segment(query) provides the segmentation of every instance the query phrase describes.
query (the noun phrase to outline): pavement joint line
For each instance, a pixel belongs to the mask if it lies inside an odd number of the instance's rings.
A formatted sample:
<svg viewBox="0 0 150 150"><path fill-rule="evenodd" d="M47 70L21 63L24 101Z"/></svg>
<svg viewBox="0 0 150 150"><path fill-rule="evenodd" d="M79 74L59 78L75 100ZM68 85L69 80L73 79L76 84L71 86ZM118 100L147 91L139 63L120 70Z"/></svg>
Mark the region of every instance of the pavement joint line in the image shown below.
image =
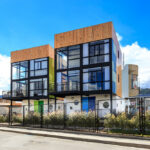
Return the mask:
<svg viewBox="0 0 150 150"><path fill-rule="evenodd" d="M0 131L6 132L10 132L24 134L39 136L49 137L63 139L71 140L82 141L87 142L100 143L107 144L116 145L130 147L142 148L146 149L150 149L150 142L149 145L145 144L137 144L133 143L121 142L109 141L108 139L107 141L98 139L83 138L79 137L79 134L78 137L64 136L55 134L55 135L43 133L37 133L42 131L33 130L36 132L23 131L22 129L22 131L16 130L4 129L0 128Z"/></svg>

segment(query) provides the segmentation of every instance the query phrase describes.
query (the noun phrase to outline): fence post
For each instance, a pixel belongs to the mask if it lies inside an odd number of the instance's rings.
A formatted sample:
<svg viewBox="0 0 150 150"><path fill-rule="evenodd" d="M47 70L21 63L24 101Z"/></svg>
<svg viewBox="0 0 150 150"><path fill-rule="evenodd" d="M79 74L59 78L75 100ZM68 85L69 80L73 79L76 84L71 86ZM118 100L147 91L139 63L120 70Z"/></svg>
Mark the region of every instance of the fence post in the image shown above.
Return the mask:
<svg viewBox="0 0 150 150"><path fill-rule="evenodd" d="M9 107L11 107L10 112L10 124L12 127L12 105Z"/></svg>
<svg viewBox="0 0 150 150"><path fill-rule="evenodd" d="M40 126L42 129L43 125L43 106L41 104L41 110L40 114L41 114Z"/></svg>
<svg viewBox="0 0 150 150"><path fill-rule="evenodd" d="M66 104L64 102L63 106L64 104L64 111L63 109L64 113L64 130L66 127Z"/></svg>
<svg viewBox="0 0 150 150"><path fill-rule="evenodd" d="M24 109L25 111L24 107L26 106L23 106L23 127L25 124L25 112Z"/></svg>
<svg viewBox="0 0 150 150"><path fill-rule="evenodd" d="M8 123L9 121L9 125L10 127L11 117L10 119L11 115L10 114L11 108L10 107L12 106L8 106L9 108L9 118Z"/></svg>

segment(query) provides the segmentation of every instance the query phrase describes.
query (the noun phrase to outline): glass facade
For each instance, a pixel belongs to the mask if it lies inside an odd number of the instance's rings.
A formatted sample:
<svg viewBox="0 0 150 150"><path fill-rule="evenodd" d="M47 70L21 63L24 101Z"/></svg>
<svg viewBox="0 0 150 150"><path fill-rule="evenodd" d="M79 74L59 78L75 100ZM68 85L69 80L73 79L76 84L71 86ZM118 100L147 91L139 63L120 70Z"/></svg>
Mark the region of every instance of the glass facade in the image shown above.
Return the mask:
<svg viewBox="0 0 150 150"><path fill-rule="evenodd" d="M48 76L48 58L40 58L42 59L37 59L33 60L25 61L14 63L12 63L12 96L15 97L26 97L31 96L29 97L40 96L48 96L48 77L45 76ZM28 96L28 92L29 90L29 94ZM30 89L28 88L29 86L30 88Z"/></svg>
<svg viewBox="0 0 150 150"><path fill-rule="evenodd" d="M12 79L21 79L28 78L28 61L24 61L22 62L13 63L12 65Z"/></svg>
<svg viewBox="0 0 150 150"><path fill-rule="evenodd" d="M47 75L48 74L47 69L48 71L48 58L44 58L40 59L30 60L30 76L32 77L36 76L40 76Z"/></svg>
<svg viewBox="0 0 150 150"><path fill-rule="evenodd" d="M28 81L27 80L23 80L21 81L13 81L12 84L12 96L15 97L27 97L28 95Z"/></svg>
<svg viewBox="0 0 150 150"><path fill-rule="evenodd" d="M113 41L112 43L112 90L115 95L116 91L116 77L117 79L116 70L116 58L117 60L116 55L116 50L117 52L116 47Z"/></svg>
<svg viewBox="0 0 150 150"><path fill-rule="evenodd" d="M40 78L38 79L34 79L30 80L30 95L31 97L36 96L47 96L47 89L48 91L47 86L47 78Z"/></svg>
<svg viewBox="0 0 150 150"><path fill-rule="evenodd" d="M80 89L80 71L78 70L72 70L74 71L70 71L66 72L68 71L58 72L57 75L57 91L79 91Z"/></svg>
<svg viewBox="0 0 150 150"><path fill-rule="evenodd" d="M57 70L65 69L69 68L73 68L80 67L80 45L75 45L77 46L72 46L64 48L57 49Z"/></svg>
<svg viewBox="0 0 150 150"><path fill-rule="evenodd" d="M84 44L83 45L83 65L96 64L100 63L109 62L109 40L103 40L101 41L92 42Z"/></svg>
<svg viewBox="0 0 150 150"><path fill-rule="evenodd" d="M110 75L109 66L105 67L99 67L93 68L83 69L83 91L88 91L103 90L109 90L110 88Z"/></svg>
<svg viewBox="0 0 150 150"><path fill-rule="evenodd" d="M72 46L56 49L56 54L57 58L56 63L56 80L57 92L74 91L81 91L79 90L86 91L91 91L106 90L110 90L110 68L108 64L103 67L98 67L102 64L109 63L110 61L110 47L109 38L108 40L104 40L86 43L78 45ZM80 82L81 82L82 88L82 90L80 86Z"/></svg>

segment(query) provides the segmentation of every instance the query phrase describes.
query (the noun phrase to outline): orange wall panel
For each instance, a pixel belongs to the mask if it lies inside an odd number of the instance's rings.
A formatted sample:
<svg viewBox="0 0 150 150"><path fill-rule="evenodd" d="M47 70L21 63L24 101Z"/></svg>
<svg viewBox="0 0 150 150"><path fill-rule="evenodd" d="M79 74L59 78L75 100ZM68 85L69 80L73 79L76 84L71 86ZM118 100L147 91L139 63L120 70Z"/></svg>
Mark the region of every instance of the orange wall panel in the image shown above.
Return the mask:
<svg viewBox="0 0 150 150"><path fill-rule="evenodd" d="M35 47L27 49L20 50L11 52L11 63L22 61L28 60L41 58L48 57L55 59L54 58L54 49L49 45L45 45L43 46Z"/></svg>
<svg viewBox="0 0 150 150"><path fill-rule="evenodd" d="M106 23L105 23L93 26L88 27L75 30L62 33L58 34L55 34L55 48L59 48L68 46L75 45L83 43L85 43L93 41L105 39L110 38L112 38L112 22L108 22Z"/></svg>

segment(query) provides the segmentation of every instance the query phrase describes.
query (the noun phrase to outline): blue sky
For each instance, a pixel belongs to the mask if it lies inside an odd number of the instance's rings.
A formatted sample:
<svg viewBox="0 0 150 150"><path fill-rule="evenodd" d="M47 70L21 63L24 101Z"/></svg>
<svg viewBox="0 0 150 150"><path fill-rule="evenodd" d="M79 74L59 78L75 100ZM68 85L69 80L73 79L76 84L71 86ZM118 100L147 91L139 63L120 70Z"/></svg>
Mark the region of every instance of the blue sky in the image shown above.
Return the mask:
<svg viewBox="0 0 150 150"><path fill-rule="evenodd" d="M55 0L1 0L0 3L0 53L10 56L10 51L15 50L41 45L49 43L53 46L54 40L54 34L83 27L89 26L109 21L113 21L116 31L124 38L121 42L122 45L132 44L134 41L138 41L140 45L146 47L150 49L149 39L150 31L149 29L150 25L150 10L149 8L150 4L150 0L127 0L125 1L115 0Z"/></svg>
<svg viewBox="0 0 150 150"><path fill-rule="evenodd" d="M0 73L0 95L2 90L8 89L10 81L10 52L16 50L28 48L42 45L49 44L54 47L54 34L89 26L106 22L111 21L113 22L115 29L118 34L119 39L122 51L125 55L125 63L131 63L139 65L139 75L140 83L142 87L150 87L150 42L149 38L150 32L149 28L150 26L150 0L93 0L0 0L0 69L4 71Z"/></svg>

